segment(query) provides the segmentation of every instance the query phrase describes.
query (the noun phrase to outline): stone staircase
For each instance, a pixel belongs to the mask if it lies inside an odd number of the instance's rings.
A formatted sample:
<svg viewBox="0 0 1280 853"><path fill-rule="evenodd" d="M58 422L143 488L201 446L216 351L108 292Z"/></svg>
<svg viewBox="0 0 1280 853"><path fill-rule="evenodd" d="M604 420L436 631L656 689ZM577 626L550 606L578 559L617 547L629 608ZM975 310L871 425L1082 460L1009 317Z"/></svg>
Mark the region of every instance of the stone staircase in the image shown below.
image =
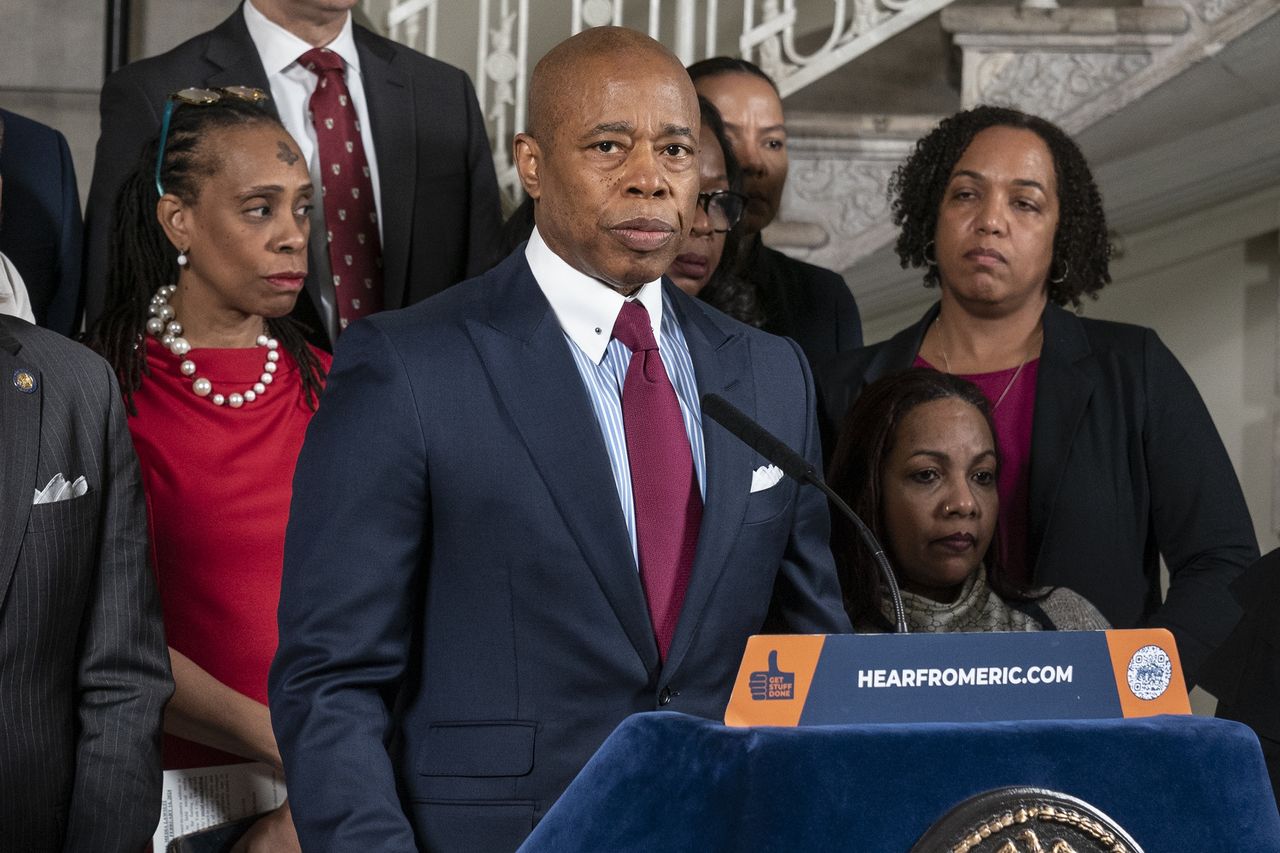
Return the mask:
<svg viewBox="0 0 1280 853"><path fill-rule="evenodd" d="M938 15L959 55L959 108L984 103L1009 105L1050 118L1078 138L1099 174L1114 228L1139 229L1178 212L1158 201L1200 183L1194 203L1206 205L1247 189L1252 181L1280 180L1280 4L1274 0L1188 1L1125 7L1032 8L952 5ZM767 241L789 253L843 272L868 317L914 309L932 296L917 286L919 271L901 271L889 248L896 232L888 220L887 180L915 142L941 115L844 115L836 113L789 112L791 167L780 220L765 233ZM1231 161L1203 163L1230 141L1216 138L1223 119L1242 121L1239 138L1256 140ZM1161 173L1163 183L1127 181L1128 174L1153 172ZM1237 186L1227 179L1215 185L1213 177L1239 171L1250 161ZM1206 101L1239 101L1230 117ZM1194 142L1198 134L1216 139L1202 151ZM1191 139L1178 152L1169 150L1170 143ZM1151 119L1124 120L1129 111L1139 118L1155 111Z"/></svg>
<svg viewBox="0 0 1280 853"><path fill-rule="evenodd" d="M977 6L976 0L747 0L739 10L713 0L649 0L647 5L614 0L482 0L465 6L474 19L447 27L446 19L462 8L451 0L365 0L370 18L392 21L391 35L471 70L491 129L500 179L512 191L517 186L507 152L510 135L524 123L523 87L533 63L545 48L585 26L616 22L651 32L689 61L717 53L748 55L773 72L786 98L792 162L780 219L765 232L765 240L788 253L843 272L869 321L912 312L932 295L917 286L918 272L900 270L890 249L894 236L886 196L888 179L914 143L946 113L983 102L1010 105L1054 120L1079 140L1100 176L1111 220L1122 243L1124 231L1148 227L1190 205L1217 203L1258 183L1280 181L1280 0L1079 0L1061 8L1052 0ZM458 52L457 34L468 31L477 50Z"/></svg>

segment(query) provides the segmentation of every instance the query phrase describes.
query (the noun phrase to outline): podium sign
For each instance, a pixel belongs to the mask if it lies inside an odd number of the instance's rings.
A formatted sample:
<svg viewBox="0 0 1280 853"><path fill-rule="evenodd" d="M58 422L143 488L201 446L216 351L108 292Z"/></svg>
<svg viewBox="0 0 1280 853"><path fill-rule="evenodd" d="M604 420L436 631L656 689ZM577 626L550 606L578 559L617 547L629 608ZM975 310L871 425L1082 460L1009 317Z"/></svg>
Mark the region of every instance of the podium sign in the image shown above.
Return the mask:
<svg viewBox="0 0 1280 853"><path fill-rule="evenodd" d="M865 635L750 636L724 719L729 726L778 726L920 722L984 722L1008 720L1141 717L1162 714L1191 714L1173 635L1163 628L1080 632L1038 632Z"/></svg>

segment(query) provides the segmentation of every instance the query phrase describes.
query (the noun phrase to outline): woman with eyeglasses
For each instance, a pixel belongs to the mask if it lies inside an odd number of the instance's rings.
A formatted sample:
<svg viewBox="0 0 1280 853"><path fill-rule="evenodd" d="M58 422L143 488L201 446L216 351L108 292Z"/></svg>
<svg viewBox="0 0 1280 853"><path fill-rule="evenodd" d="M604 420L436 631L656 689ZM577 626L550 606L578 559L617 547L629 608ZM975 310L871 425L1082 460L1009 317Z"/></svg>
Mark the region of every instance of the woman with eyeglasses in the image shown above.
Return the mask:
<svg viewBox="0 0 1280 853"><path fill-rule="evenodd" d="M698 93L714 104L723 120L731 146L743 175L743 191L747 197L740 249L727 257L758 305L761 329L792 338L801 346L813 368L838 354L862 346L862 329L858 309L848 285L836 272L792 258L764 244L761 232L777 217L789 168L788 141L782 99L775 83L764 70L745 59L721 56L700 61L687 68Z"/></svg>
<svg viewBox="0 0 1280 853"><path fill-rule="evenodd" d="M308 344L289 314L304 283L313 188L306 163L283 126L257 103L266 97L255 89L224 90L185 90L169 99L159 139L151 143L120 193L115 220L114 255L108 286L108 308L91 333L91 344L114 364L126 399L131 432L141 464L157 574L176 689L165 715L164 759L167 770L259 760L282 770L266 704L268 668L277 645L276 616L294 464L331 359ZM287 804L255 823L243 839L246 849L297 850L297 842Z"/></svg>
<svg viewBox="0 0 1280 853"><path fill-rule="evenodd" d="M700 97L701 129L699 144L700 193L691 232L683 238L681 251L666 273L687 294L699 297L738 320L758 327L763 320L754 290L746 280L734 274L731 259L735 257L743 234L740 227L747 198L741 191L742 175L718 111L710 101Z"/></svg>

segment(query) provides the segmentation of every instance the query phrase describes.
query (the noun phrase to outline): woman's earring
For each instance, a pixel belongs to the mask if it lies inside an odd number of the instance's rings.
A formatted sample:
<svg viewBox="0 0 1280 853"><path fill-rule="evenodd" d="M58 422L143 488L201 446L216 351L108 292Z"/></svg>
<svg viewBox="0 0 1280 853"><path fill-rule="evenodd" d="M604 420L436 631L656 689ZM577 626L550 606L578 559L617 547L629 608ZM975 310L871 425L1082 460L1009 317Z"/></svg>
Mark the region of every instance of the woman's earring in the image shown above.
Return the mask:
<svg viewBox="0 0 1280 853"><path fill-rule="evenodd" d="M185 251L183 251L178 254L177 259L177 264L181 267L186 267L188 264L188 257Z"/></svg>
<svg viewBox="0 0 1280 853"><path fill-rule="evenodd" d="M1052 264L1050 271L1051 275L1050 282L1054 284L1061 284L1066 280L1069 274L1069 265L1067 261L1063 259L1062 264L1062 271L1060 275L1055 277L1052 276Z"/></svg>
<svg viewBox="0 0 1280 853"><path fill-rule="evenodd" d="M923 248L922 253L924 259L927 265L933 267L937 266L936 256L934 257L930 257L930 248L934 246L934 240L930 240Z"/></svg>

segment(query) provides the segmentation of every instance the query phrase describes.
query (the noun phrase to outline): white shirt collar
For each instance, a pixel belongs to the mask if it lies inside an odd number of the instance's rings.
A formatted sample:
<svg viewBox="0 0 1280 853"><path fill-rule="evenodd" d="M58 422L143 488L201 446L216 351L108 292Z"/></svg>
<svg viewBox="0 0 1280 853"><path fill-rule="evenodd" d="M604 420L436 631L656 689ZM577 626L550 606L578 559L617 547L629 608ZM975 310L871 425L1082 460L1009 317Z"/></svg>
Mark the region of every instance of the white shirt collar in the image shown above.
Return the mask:
<svg viewBox="0 0 1280 853"><path fill-rule="evenodd" d="M268 76L284 71L313 46L269 19L249 0L243 6L246 25ZM360 71L359 59L354 40L351 15L348 11L341 32L325 47L340 56L349 70Z"/></svg>
<svg viewBox="0 0 1280 853"><path fill-rule="evenodd" d="M600 281L577 270L554 252L544 241L535 226L525 249L525 256L536 281L550 304L564 332L595 364L599 364L612 337L612 330L622 306L628 299ZM648 312L655 339L661 342L662 300L661 279L645 283L632 299L640 302Z"/></svg>

